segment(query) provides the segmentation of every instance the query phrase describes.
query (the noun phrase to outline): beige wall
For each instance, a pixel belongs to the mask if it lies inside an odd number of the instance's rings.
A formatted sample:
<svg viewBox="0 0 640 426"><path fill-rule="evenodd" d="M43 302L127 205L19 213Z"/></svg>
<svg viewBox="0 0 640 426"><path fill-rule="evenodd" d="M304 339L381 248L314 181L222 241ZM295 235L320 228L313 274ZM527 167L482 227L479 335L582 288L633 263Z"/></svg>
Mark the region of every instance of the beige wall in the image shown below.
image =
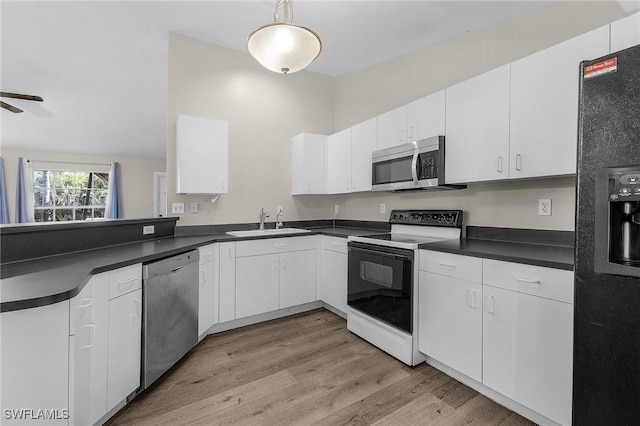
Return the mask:
<svg viewBox="0 0 640 426"><path fill-rule="evenodd" d="M475 31L408 55L334 79L306 71L284 76L265 71L246 54L216 46L177 34L170 34L169 55L169 99L167 161L169 203L195 201L201 206L198 214L182 213L179 225L256 222L261 206L274 215L277 204L285 206L285 220L328 218L387 220L389 210L395 208L453 208L465 210L465 225L571 230L574 226L575 177L472 185L462 191L402 194L370 193L330 196L290 196L290 138L301 132L329 134L484 72L623 17L624 13L616 1L569 1L551 5L535 12L479 31ZM211 197L175 195L175 122L180 113L226 120L230 123L230 156L229 194L222 195L214 206L209 201ZM552 198L553 214L550 218L536 215L539 198ZM387 213L380 214L380 203L386 204ZM339 205L339 214L333 215L333 204Z"/></svg>
<svg viewBox="0 0 640 426"><path fill-rule="evenodd" d="M123 214L126 219L154 217L154 172L165 172L165 159L85 154L78 154L54 152L30 151L3 147L0 153L4 161L10 217L12 224L15 220L15 201L16 193L18 157L24 157L32 160L64 162L68 164L51 164L66 169L82 169L82 165L73 163L109 163L117 160L121 165L121 187L123 198ZM38 167L42 163L37 163L33 166Z"/></svg>
<svg viewBox="0 0 640 426"><path fill-rule="evenodd" d="M335 79L335 130L337 131L477 75L621 18L625 15L616 1L569 1L548 6L525 16L510 20L486 29L472 32L411 54L340 77ZM368 193L338 197L341 218L354 219L387 220L388 213L380 214L380 204L385 203L387 208L453 208L465 210L465 225L568 230L574 230L575 177L502 183L475 184L462 191L397 195L386 193ZM539 198L552 198L552 217L537 216Z"/></svg>
<svg viewBox="0 0 640 426"><path fill-rule="evenodd" d="M333 78L305 71L285 76L266 71L247 54L217 46L181 35L171 33L169 44L169 95L167 159L167 183L169 211L172 202L184 202L187 211L191 201L199 202L199 214L180 214L179 226L189 225L258 222L260 207L271 213L270 221L274 221L277 205L284 206L284 220L323 218L331 217L333 205L331 197L295 198L291 196L291 137L302 132L329 134L333 131ZM175 124L179 113L229 121L229 193L221 195L215 204L210 204L211 197L175 194Z"/></svg>

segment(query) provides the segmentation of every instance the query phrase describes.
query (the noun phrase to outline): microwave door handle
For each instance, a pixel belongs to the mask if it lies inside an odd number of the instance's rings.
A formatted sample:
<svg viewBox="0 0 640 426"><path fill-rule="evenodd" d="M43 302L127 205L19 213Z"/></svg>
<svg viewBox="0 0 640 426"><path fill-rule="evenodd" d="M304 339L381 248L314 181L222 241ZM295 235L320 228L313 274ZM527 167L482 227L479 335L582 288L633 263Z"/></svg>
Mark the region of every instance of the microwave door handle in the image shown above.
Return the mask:
<svg viewBox="0 0 640 426"><path fill-rule="evenodd" d="M412 176L414 185L418 185L418 170L417 172L418 161L419 151L417 147L416 148L413 155L411 168L412 170Z"/></svg>

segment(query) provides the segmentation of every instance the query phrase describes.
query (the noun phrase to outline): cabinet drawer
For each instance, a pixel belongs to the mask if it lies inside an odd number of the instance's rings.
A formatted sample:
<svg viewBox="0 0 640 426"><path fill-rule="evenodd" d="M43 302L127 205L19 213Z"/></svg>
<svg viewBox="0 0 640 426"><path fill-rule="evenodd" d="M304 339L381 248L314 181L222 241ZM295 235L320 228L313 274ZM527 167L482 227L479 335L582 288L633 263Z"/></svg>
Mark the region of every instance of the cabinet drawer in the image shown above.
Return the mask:
<svg viewBox="0 0 640 426"><path fill-rule="evenodd" d="M331 237L326 237L326 236L322 238L322 249L329 250L341 253L347 253L347 238Z"/></svg>
<svg viewBox="0 0 640 426"><path fill-rule="evenodd" d="M317 248L317 240L315 236L307 236L303 237L293 237L275 238L246 241L240 241L236 243L236 257L241 257L261 255L265 254L304 250Z"/></svg>
<svg viewBox="0 0 640 426"><path fill-rule="evenodd" d="M478 258L453 254L448 253L420 250L420 270L478 283L482 283L482 259Z"/></svg>
<svg viewBox="0 0 640 426"><path fill-rule="evenodd" d="M568 303L573 304L574 274L570 271L494 260L483 259L483 284L497 287Z"/></svg>
<svg viewBox="0 0 640 426"><path fill-rule="evenodd" d="M142 271L141 264L136 264L113 271L107 272L105 274L109 288L109 300L119 296L141 288L142 286Z"/></svg>
<svg viewBox="0 0 640 426"><path fill-rule="evenodd" d="M205 246L199 247L199 252L200 258L199 263L202 264L213 262L215 257L215 244L210 244Z"/></svg>

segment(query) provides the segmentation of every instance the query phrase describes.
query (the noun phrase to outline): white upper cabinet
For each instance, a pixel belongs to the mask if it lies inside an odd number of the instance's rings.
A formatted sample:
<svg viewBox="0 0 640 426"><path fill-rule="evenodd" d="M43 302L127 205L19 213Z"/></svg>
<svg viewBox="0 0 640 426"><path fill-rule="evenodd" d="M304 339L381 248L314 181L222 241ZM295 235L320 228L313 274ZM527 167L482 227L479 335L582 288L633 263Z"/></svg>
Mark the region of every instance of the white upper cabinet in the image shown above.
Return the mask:
<svg viewBox="0 0 640 426"><path fill-rule="evenodd" d="M446 155L445 159L446 183L461 183L504 179L508 178L509 140L509 115L510 65L505 65L446 89Z"/></svg>
<svg viewBox="0 0 640 426"><path fill-rule="evenodd" d="M443 90L410 103L407 112L408 116L407 121L407 142L415 141L439 135L445 135L445 91Z"/></svg>
<svg viewBox="0 0 640 426"><path fill-rule="evenodd" d="M292 195L309 194L321 194L325 193L325 152L326 136L317 134L307 133L303 133L296 136L292 139Z"/></svg>
<svg viewBox="0 0 640 426"><path fill-rule="evenodd" d="M351 191L356 192L367 191L371 190L372 178L372 152L376 150L377 142L377 117L355 125L351 129Z"/></svg>
<svg viewBox="0 0 640 426"><path fill-rule="evenodd" d="M410 142L444 134L445 130L445 91L443 90L378 116L378 139L377 149L380 150Z"/></svg>
<svg viewBox="0 0 640 426"><path fill-rule="evenodd" d="M348 128L327 137L327 165L326 186L328 189L328 193L334 194L351 192L351 128Z"/></svg>
<svg viewBox="0 0 640 426"><path fill-rule="evenodd" d="M377 150L380 150L399 145L407 142L408 105L403 106L395 109L378 116L378 127Z"/></svg>
<svg viewBox="0 0 640 426"><path fill-rule="evenodd" d="M609 26L605 26L579 36L511 63L510 178L519 178L575 174L577 145L577 128L579 80L579 65L582 60L593 59L609 53Z"/></svg>
<svg viewBox="0 0 640 426"><path fill-rule="evenodd" d="M610 36L610 49L612 53L640 44L640 12L639 12L612 23L610 27L611 31Z"/></svg>
<svg viewBox="0 0 640 426"><path fill-rule="evenodd" d="M207 118L196 117L185 115L179 115L176 126L176 170L177 182L176 191L180 194L216 194L228 192L228 122Z"/></svg>

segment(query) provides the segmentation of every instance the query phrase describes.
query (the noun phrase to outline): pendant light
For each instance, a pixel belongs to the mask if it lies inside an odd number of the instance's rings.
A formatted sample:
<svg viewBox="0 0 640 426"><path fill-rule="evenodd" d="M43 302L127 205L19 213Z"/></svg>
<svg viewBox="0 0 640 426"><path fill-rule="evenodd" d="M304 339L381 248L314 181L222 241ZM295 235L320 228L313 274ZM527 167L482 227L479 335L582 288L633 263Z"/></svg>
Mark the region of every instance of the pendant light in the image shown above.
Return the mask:
<svg viewBox="0 0 640 426"><path fill-rule="evenodd" d="M251 33L247 42L248 53L263 66L271 71L285 74L299 71L305 68L319 56L322 48L322 43L318 35L313 31L305 27L293 25L293 11L292 0L276 0L274 16L274 23L262 26ZM283 17L281 20L280 11L281 7L283 11Z"/></svg>

